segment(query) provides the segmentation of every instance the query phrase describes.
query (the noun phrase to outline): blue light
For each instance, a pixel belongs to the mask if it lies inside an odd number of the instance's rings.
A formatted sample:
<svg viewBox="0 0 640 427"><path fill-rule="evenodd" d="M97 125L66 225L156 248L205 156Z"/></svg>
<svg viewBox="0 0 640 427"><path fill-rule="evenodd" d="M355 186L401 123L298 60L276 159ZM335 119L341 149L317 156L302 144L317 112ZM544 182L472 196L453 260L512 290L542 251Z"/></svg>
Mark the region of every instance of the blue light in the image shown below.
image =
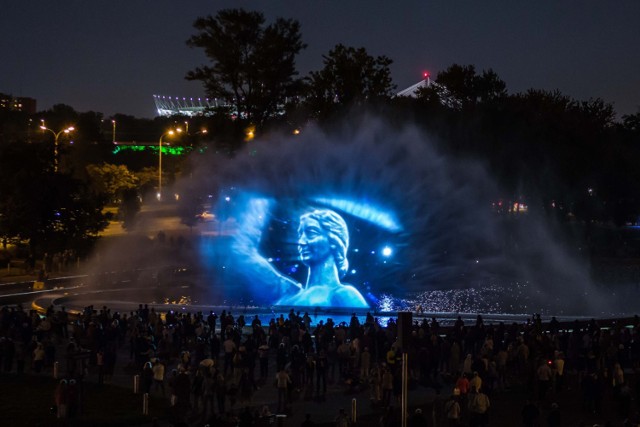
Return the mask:
<svg viewBox="0 0 640 427"><path fill-rule="evenodd" d="M382 250L382 255L386 257L387 257L391 256L393 251L392 250L389 246L385 246Z"/></svg>
<svg viewBox="0 0 640 427"><path fill-rule="evenodd" d="M377 225L391 232L401 232L403 228L393 213L375 205L366 202L362 203L355 202L350 200L330 198L320 197L316 197L315 201L341 210L353 216Z"/></svg>

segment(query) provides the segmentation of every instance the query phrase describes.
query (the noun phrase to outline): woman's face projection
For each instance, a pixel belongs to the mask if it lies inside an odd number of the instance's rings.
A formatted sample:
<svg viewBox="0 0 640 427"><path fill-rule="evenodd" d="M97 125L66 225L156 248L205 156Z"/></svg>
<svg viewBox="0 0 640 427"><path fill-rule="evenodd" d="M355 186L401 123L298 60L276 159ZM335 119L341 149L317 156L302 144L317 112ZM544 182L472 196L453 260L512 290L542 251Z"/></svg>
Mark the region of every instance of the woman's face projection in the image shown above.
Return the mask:
<svg viewBox="0 0 640 427"><path fill-rule="evenodd" d="M298 230L298 249L301 261L307 265L312 265L321 262L331 255L331 249L329 240L326 232L315 218L308 216L303 216L300 220L300 224Z"/></svg>

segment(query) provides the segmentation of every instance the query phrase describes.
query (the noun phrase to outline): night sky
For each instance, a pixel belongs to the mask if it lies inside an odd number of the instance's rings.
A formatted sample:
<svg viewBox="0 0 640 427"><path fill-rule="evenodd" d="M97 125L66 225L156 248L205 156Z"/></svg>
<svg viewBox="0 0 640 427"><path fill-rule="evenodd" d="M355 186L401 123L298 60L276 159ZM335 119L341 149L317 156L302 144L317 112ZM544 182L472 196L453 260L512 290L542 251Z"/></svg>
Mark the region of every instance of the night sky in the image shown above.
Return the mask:
<svg viewBox="0 0 640 427"><path fill-rule="evenodd" d="M636 0L597 1L512 1L342 0L288 1L194 0L98 0L94 1L6 0L0 9L0 93L36 98L39 111L63 102L82 112L92 110L109 115L120 113L152 118L155 114L153 95L204 97L200 82L188 82L183 78L188 71L207 61L201 51L187 47L185 42L194 32L192 24L197 17L216 13L220 9L238 7L263 12L269 22L278 16L300 20L303 40L309 45L298 58L298 69L302 75L322 67L322 56L337 44L366 48L371 55L386 55L393 60L392 75L398 91L416 83L426 69L433 75L454 63L475 65L478 70L493 68L506 83L510 94L533 88L559 91L579 100L598 97L612 103L619 115L638 112L640 104L640 2Z"/></svg>

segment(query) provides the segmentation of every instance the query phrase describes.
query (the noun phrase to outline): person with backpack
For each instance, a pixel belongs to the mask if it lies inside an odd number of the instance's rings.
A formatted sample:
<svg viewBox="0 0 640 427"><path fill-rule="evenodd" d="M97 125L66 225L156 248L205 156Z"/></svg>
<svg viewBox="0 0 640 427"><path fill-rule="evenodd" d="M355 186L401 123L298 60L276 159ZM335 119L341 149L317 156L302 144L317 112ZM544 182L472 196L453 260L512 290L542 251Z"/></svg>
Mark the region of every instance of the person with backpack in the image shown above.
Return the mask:
<svg viewBox="0 0 640 427"><path fill-rule="evenodd" d="M461 407L459 401L459 397L454 394L445 403L444 407L444 411L446 415L447 424L446 425L450 427L456 427L460 426L461 420Z"/></svg>

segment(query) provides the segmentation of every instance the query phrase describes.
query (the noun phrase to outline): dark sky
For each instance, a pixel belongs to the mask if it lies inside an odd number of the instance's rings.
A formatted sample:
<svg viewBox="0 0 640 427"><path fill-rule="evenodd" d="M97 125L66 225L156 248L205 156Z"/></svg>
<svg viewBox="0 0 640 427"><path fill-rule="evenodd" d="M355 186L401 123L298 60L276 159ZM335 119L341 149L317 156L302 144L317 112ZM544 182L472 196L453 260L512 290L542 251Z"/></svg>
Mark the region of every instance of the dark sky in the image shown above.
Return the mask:
<svg viewBox="0 0 640 427"><path fill-rule="evenodd" d="M640 0L593 1L515 1L339 0L264 0L260 1L224 0L74 0L5 0L0 9L0 92L36 98L39 111L58 103L67 104L82 112L92 110L109 115L120 113L152 118L155 114L153 95L192 97L204 96L201 84L184 80L186 72L207 60L201 52L186 46L185 42L194 32L192 25L197 17L212 14L223 8L237 7L264 12L269 21L278 16L300 20L303 39L309 46L298 58L298 69L302 75L322 67L322 55L338 43L367 49L370 54L388 56L393 60L392 75L398 91L418 81L425 69L434 75L452 64L474 64L478 70L493 68L506 83L510 94L532 88L560 91L581 101L596 96L612 103L618 114L636 113L640 104Z"/></svg>

